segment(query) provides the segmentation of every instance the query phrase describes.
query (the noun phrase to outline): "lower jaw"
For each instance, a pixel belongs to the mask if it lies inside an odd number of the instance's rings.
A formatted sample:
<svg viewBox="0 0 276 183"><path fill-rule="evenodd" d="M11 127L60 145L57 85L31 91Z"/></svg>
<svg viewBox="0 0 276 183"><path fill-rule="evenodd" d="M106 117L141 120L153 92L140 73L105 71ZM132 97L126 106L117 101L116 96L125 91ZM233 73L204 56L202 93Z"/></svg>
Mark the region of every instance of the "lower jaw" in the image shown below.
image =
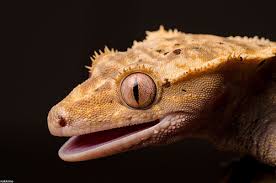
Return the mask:
<svg viewBox="0 0 276 183"><path fill-rule="evenodd" d="M59 155L62 160L71 162L78 161L83 161L107 156L143 146L148 145L151 143L159 143L157 136L164 135L163 133L168 133L172 134L178 131L177 129L181 128L181 124L189 121L194 119L190 113L179 112L177 113L172 113L167 115L162 119L141 124L123 128L113 129L118 132L107 134L108 130L100 132L92 133L87 135L71 137L61 148L59 151ZM95 133L97 136L97 133L101 133L101 138L95 141ZM73 144L80 144L76 146ZM82 141L86 139L86 142Z"/></svg>
<svg viewBox="0 0 276 183"><path fill-rule="evenodd" d="M83 161L103 157L128 150L134 146L151 137L155 129L158 125L160 121L158 120L132 126L119 128L103 131L72 137L60 148L59 153L60 158L66 161L74 162L75 161Z"/></svg>

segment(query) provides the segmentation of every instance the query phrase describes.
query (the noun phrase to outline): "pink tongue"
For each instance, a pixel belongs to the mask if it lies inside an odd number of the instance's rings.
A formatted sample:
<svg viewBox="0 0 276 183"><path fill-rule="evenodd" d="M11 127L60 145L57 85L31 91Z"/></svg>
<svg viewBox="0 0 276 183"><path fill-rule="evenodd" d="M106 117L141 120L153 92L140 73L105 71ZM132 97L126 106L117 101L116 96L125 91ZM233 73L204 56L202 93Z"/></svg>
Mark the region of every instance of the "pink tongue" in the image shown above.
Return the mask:
<svg viewBox="0 0 276 183"><path fill-rule="evenodd" d="M111 142L116 139L119 139L126 136L150 127L153 126L159 122L157 121L152 121L154 122L144 123L142 124L125 127L118 128L102 131L97 132L78 136L74 137L73 138L70 143L67 144L64 150L64 153L69 154L81 152L92 149L105 144Z"/></svg>

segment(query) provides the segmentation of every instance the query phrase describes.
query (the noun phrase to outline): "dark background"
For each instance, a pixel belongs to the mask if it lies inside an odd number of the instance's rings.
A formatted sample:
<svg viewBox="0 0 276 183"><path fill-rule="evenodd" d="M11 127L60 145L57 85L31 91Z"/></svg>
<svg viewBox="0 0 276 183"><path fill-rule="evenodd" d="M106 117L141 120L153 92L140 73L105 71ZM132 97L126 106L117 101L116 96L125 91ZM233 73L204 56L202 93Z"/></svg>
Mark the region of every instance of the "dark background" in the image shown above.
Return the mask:
<svg viewBox="0 0 276 183"><path fill-rule="evenodd" d="M64 182L68 183L79 182L216 182L221 172L220 161L226 159L225 155L217 151L207 143L193 140L188 140L165 147L150 148L121 154L110 157L79 163L66 163L59 159L57 151L66 139L54 137L49 134L47 127L47 114L50 108L65 96L79 83L85 80L88 76L88 72L84 65L90 65L89 55L95 50L103 49L104 44L122 51L131 46L133 40L143 40L145 30L156 30L161 24L168 28L176 28L184 32L217 34L224 36L235 35L262 36L276 41L275 5L274 1L225 1L221 0L213 1L197 1L193 0L185 1L148 1L144 0L136 1L105 1L101 0L91 1L35 1L25 0L23 1L10 1L9 4L1 5L1 42L3 47L1 61L2 89L0 141L0 179L11 179L17 182Z"/></svg>

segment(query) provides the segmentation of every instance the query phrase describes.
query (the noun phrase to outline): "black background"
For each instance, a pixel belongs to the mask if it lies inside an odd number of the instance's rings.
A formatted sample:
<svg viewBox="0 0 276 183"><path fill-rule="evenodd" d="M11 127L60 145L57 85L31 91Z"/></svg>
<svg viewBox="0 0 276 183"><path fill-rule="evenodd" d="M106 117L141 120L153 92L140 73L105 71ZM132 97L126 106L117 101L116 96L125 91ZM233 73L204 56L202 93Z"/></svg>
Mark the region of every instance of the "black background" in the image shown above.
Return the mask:
<svg viewBox="0 0 276 183"><path fill-rule="evenodd" d="M90 64L89 56L96 50L102 49L105 45L121 50L131 46L133 40L143 40L145 30L156 30L161 24L168 28L176 28L184 32L217 34L224 36L235 35L262 36L276 41L275 8L275 3L267 1L198 1L193 0L185 1L148 1L144 0L136 1L105 1L101 0L91 1L33 1L25 0L23 1L10 1L9 4L1 5L1 24L3 53L1 58L2 92L0 151L0 179L11 179L17 182L130 182L217 182L221 171L219 162L227 157L206 143L193 140L188 140L165 147L150 148L121 154L110 157L79 163L66 163L59 159L57 151L66 139L50 136L47 127L47 113L51 107L69 93L71 89L88 77L88 71L83 67Z"/></svg>

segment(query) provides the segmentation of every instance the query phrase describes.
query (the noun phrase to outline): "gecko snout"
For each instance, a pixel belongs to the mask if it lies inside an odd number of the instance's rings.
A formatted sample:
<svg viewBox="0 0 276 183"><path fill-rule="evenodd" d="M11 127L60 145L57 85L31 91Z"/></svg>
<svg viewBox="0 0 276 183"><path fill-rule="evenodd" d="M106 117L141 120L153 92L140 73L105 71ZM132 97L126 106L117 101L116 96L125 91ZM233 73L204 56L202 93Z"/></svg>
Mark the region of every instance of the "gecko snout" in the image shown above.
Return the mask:
<svg viewBox="0 0 276 183"><path fill-rule="evenodd" d="M62 136L64 131L63 128L67 126L68 122L66 119L66 114L65 110L61 107L57 106L54 106L50 111L48 115L48 125L50 133L57 136Z"/></svg>

